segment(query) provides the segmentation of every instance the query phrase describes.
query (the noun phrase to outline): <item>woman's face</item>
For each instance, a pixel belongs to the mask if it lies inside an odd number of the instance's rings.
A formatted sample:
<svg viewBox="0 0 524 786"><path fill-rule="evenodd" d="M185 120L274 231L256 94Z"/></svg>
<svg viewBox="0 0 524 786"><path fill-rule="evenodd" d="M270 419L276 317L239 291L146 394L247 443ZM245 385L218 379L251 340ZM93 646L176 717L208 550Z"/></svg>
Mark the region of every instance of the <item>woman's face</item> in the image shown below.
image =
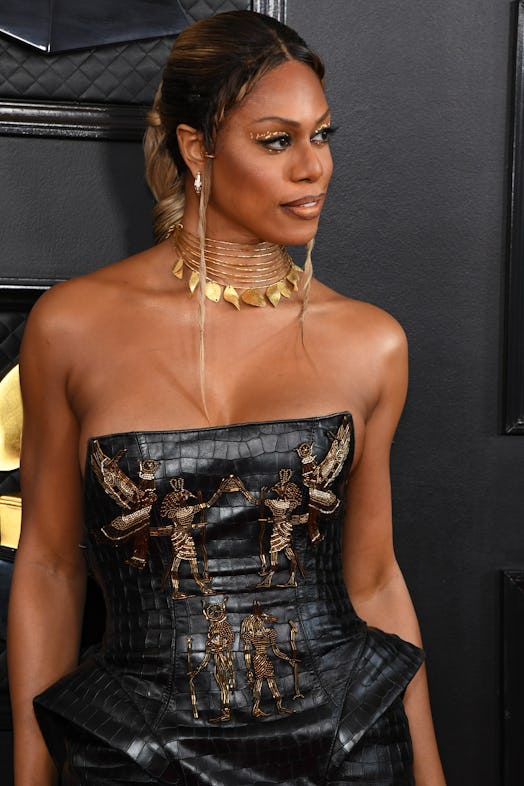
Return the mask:
<svg viewBox="0 0 524 786"><path fill-rule="evenodd" d="M217 239L240 242L261 240L290 245L304 244L314 236L332 172L332 161L329 145L329 109L320 80L311 68L297 61L290 61L272 70L259 81L243 103L229 113L217 136L212 171L211 191L206 220L206 234Z"/></svg>

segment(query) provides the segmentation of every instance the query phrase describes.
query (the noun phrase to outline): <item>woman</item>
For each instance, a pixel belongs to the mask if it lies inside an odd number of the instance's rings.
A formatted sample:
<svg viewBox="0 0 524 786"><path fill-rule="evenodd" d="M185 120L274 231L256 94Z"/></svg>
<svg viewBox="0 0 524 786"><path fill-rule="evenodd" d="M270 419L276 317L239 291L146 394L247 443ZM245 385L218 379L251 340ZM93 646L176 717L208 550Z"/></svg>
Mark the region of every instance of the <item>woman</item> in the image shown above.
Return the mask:
<svg viewBox="0 0 524 786"><path fill-rule="evenodd" d="M46 742L66 784L160 783L187 784L413 784L409 715L417 786L444 784L433 735L416 618L393 552L388 464L390 445L406 394L406 342L400 326L383 311L338 295L311 278L310 252L332 171L329 137L333 130L322 84L323 65L292 30L272 19L249 12L231 12L196 23L177 38L151 115L146 144L148 178L156 198L156 247L77 280L56 286L39 301L28 321L21 358L25 410L23 456L24 523L12 591L9 638L18 786L53 784L57 778L33 713L32 700ZM102 647L76 669L86 569L82 544L107 604L107 629ZM282 246L304 244L309 248L304 273L297 270Z"/></svg>

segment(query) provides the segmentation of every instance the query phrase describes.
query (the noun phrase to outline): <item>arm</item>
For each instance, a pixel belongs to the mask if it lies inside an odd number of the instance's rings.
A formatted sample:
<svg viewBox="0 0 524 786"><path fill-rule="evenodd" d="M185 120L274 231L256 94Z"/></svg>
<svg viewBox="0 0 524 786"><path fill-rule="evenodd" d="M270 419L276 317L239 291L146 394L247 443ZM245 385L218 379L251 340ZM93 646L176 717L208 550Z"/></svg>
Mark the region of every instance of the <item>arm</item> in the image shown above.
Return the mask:
<svg viewBox="0 0 524 786"><path fill-rule="evenodd" d="M78 427L67 397L66 355L62 333L50 322L47 303L38 303L28 322L21 354L21 380L24 405L24 425L21 468L23 511L21 539L15 562L9 609L8 649L9 677L13 711L15 751L15 786L49 786L56 783L57 776L37 724L32 705L32 698L73 668L77 664L85 585L85 564L79 544L82 540L81 480L78 457Z"/></svg>
<svg viewBox="0 0 524 786"><path fill-rule="evenodd" d="M344 569L349 592L357 613L370 625L395 634L421 647L421 638L415 613L406 585L395 557L393 544L389 457L390 447L405 400L407 384L407 347L404 334L397 324L388 320L387 330L381 338L378 353L380 361L374 373L378 374L379 383L376 400L366 423L363 448L358 463L352 473L348 494L348 508L343 547ZM414 748L414 767L417 786L444 786L445 782L436 744L431 716L425 671L423 666L409 685L404 698Z"/></svg>

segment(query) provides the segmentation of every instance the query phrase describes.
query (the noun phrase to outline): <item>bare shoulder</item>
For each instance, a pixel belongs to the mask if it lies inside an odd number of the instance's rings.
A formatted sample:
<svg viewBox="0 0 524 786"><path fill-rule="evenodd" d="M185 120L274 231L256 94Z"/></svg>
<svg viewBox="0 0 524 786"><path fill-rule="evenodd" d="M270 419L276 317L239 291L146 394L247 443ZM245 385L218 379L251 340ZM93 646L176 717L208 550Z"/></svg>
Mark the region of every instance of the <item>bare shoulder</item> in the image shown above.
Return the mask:
<svg viewBox="0 0 524 786"><path fill-rule="evenodd" d="M27 332L31 335L36 332L56 338L78 335L83 330L90 327L101 318L122 306L131 299L138 298L154 286L154 275L155 261L159 254L159 248L155 247L101 268L91 273L58 283L45 292L38 300L31 311L28 321Z"/></svg>
<svg viewBox="0 0 524 786"><path fill-rule="evenodd" d="M324 339L334 341L343 353L345 347L350 347L353 353L356 344L370 357L396 355L404 355L407 351L407 338L402 326L393 316L383 309L373 304L344 296L318 282L313 283L311 301L316 323L325 334Z"/></svg>
<svg viewBox="0 0 524 786"><path fill-rule="evenodd" d="M347 393L353 412L359 412L364 422L369 420L380 402L385 402L395 413L391 420L396 422L404 401L407 387L408 360L406 335L398 321L384 310L372 304L343 296L315 281L311 293L311 315L309 335L307 325L308 317L306 313L305 328L306 343L310 335L314 355L325 374Z"/></svg>
<svg viewBox="0 0 524 786"><path fill-rule="evenodd" d="M69 378L72 369L80 368L91 359L99 357L107 350L107 337L112 334L118 335L118 329L125 321L129 322L139 306L156 287L155 272L159 267L158 258L163 252L156 247L102 268L92 273L56 284L40 297L31 311L25 328L21 350L21 368L36 367L42 373L50 373Z"/></svg>

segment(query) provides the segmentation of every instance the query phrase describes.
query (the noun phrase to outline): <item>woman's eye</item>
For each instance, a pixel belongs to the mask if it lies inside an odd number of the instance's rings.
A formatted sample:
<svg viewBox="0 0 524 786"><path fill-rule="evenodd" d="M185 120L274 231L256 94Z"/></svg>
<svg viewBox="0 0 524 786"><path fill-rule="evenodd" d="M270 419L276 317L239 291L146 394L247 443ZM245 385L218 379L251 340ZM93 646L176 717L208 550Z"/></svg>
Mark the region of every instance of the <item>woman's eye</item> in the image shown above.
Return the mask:
<svg viewBox="0 0 524 786"><path fill-rule="evenodd" d="M278 134L280 135L266 137L257 141L265 147L265 148L271 150L280 151L286 149L291 144L291 140L289 134Z"/></svg>
<svg viewBox="0 0 524 786"><path fill-rule="evenodd" d="M322 128L315 132L315 133L311 139L311 141L317 144L324 144L329 142L329 138L336 132L336 128L332 126L327 126Z"/></svg>

